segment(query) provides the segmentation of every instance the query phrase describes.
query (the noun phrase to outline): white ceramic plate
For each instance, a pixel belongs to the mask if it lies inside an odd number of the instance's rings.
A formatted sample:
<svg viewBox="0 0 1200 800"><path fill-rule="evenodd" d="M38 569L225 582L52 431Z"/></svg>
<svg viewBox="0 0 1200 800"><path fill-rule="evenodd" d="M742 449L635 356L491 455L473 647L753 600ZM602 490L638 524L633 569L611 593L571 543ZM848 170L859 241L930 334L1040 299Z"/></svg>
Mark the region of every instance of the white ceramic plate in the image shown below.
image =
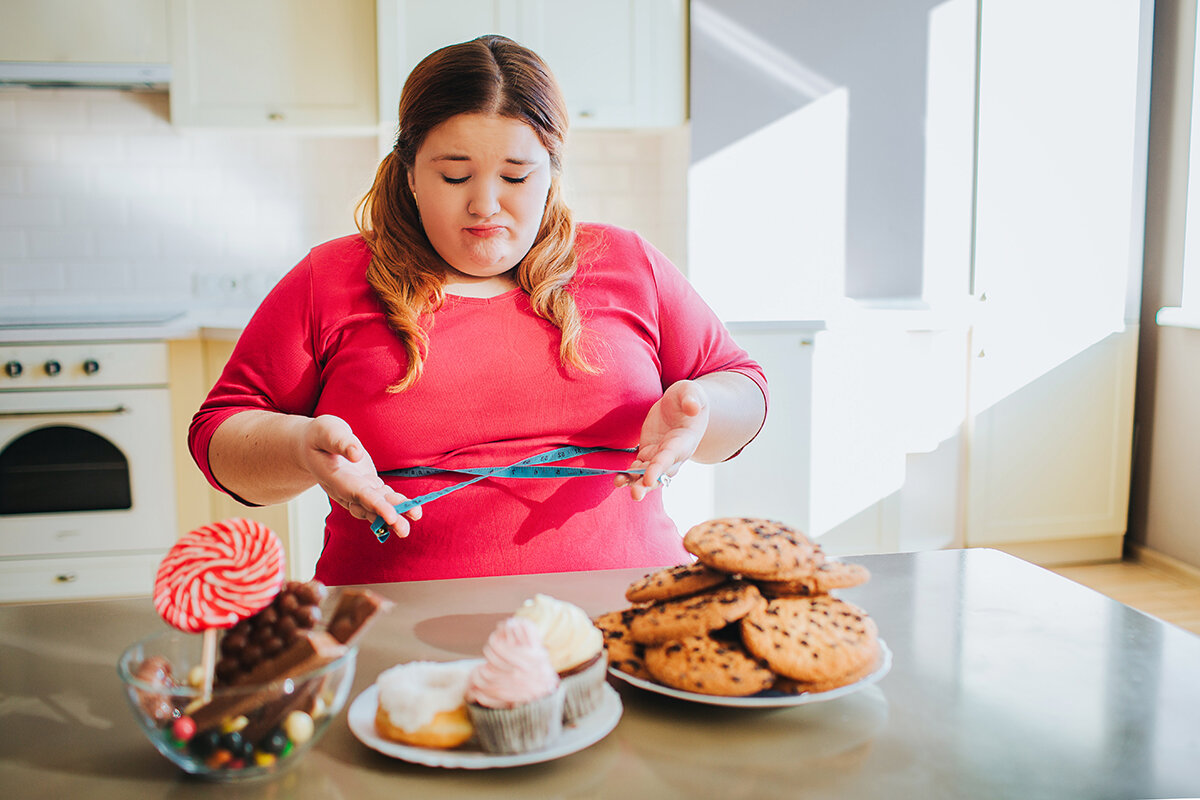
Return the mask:
<svg viewBox="0 0 1200 800"><path fill-rule="evenodd" d="M727 697L699 694L669 687L625 673L610 667L610 674L620 680L647 691L667 696L703 704L744 708L781 708L831 700L857 692L877 682L889 672L892 661L892 655L885 642L880 638L880 658L878 667L875 671L856 682L824 692L816 693L790 694L772 691L763 692L749 697Z"/></svg>
<svg viewBox="0 0 1200 800"><path fill-rule="evenodd" d="M377 734L374 723L378 700L378 687L373 685L353 700L348 713L348 724L353 734L366 746L386 755L406 761L433 767L468 769L486 769L519 766L551 761L582 750L599 741L614 729L622 715L623 708L618 693L605 684L602 701L596 710L569 726L564 727L562 734L543 750L509 755L490 754L482 751L473 739L460 749L442 750L404 745L384 739Z"/></svg>

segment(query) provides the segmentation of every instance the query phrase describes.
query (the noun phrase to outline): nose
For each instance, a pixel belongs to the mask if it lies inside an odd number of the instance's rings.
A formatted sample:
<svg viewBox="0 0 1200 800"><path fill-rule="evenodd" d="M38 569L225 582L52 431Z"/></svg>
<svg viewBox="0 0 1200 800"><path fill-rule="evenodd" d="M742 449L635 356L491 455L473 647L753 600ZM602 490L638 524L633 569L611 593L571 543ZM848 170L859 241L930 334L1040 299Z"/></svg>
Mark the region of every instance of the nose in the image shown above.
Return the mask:
<svg viewBox="0 0 1200 800"><path fill-rule="evenodd" d="M500 188L493 181L474 181L474 190L468 201L468 214L482 218L486 218L500 212Z"/></svg>

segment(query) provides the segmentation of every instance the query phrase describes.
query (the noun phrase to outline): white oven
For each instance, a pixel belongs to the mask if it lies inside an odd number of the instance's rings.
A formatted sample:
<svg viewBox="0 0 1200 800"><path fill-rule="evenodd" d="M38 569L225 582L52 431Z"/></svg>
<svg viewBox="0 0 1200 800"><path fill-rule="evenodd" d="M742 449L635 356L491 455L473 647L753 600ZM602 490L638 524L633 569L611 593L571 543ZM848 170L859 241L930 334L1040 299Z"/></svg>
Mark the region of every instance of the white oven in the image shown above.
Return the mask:
<svg viewBox="0 0 1200 800"><path fill-rule="evenodd" d="M149 593L152 589L154 566L176 538L174 462L167 377L167 345L160 341L73 342L0 345L0 601Z"/></svg>

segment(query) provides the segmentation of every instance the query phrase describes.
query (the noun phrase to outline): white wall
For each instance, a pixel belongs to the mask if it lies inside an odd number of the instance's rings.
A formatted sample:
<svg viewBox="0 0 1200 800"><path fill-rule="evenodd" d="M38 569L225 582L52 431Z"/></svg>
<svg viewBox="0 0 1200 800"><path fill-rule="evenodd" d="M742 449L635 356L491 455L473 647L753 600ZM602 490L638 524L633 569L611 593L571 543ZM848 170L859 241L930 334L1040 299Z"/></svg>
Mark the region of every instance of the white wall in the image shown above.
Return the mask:
<svg viewBox="0 0 1200 800"><path fill-rule="evenodd" d="M212 305L254 302L314 244L355 231L352 208L370 185L377 162L377 139L243 130L195 131L170 125L166 93L71 89L37 90L0 88L0 316L6 307L104 301ZM683 267L686 157L686 128L634 133L581 131L571 137L568 155L568 192L579 217L635 227Z"/></svg>

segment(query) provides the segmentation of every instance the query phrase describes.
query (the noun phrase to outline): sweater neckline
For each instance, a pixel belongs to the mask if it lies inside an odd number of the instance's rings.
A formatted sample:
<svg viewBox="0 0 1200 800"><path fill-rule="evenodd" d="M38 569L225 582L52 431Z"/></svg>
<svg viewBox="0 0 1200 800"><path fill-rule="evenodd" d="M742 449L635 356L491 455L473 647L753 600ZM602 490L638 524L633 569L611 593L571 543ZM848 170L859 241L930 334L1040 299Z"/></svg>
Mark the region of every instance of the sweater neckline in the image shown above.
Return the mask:
<svg viewBox="0 0 1200 800"><path fill-rule="evenodd" d="M444 293L445 302L449 303L452 302L457 305L487 305L505 301L524 292L520 287L516 287L500 294L486 298L452 294L448 292Z"/></svg>

